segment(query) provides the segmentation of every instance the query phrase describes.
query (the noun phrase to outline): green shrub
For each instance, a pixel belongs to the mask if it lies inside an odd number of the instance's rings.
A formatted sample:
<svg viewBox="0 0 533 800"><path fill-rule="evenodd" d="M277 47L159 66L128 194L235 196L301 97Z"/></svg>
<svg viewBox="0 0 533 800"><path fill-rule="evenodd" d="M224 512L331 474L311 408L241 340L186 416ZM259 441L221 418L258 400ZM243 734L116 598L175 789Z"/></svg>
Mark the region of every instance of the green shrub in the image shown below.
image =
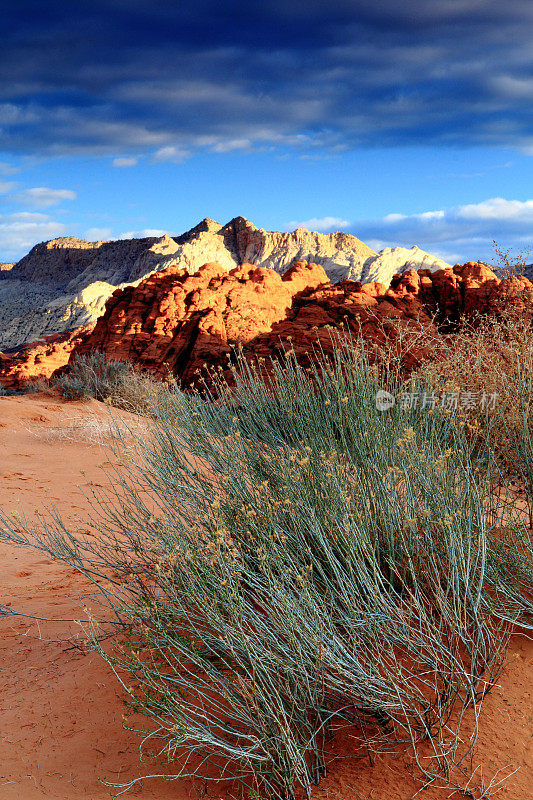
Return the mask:
<svg viewBox="0 0 533 800"><path fill-rule="evenodd" d="M490 448L473 439L457 414L417 407L378 411L375 400L384 379L353 343L338 340L329 361L318 354L315 368L305 371L289 352L282 363L249 365L238 355L231 385L215 375L200 394L166 393L148 437L122 449L122 472L113 474L113 491L97 496L93 537L75 538L55 514L43 519L41 529L0 515L0 534L9 541L42 549L99 581L106 604L126 630L111 655L100 647L96 622L93 643L116 672L129 696L130 708L146 718L143 740L172 761L179 751L178 773L206 774L211 780L234 778L260 797L285 800L310 792L323 775L339 729L350 731L355 756L409 742L425 779L454 783L474 744L481 701L499 675L511 624L530 625L531 549L525 522L506 505L493 504L495 469ZM467 709L476 723L468 735L462 723ZM533 463L531 450L525 449L524 464ZM403 387L392 381L386 387L397 392Z"/></svg>
<svg viewBox="0 0 533 800"><path fill-rule="evenodd" d="M129 411L146 415L152 414L155 406L164 406L166 397L172 389L170 383L154 379L141 373L131 363L110 359L104 353L92 350L89 354L78 357L69 368L68 372L62 375L53 382L52 387L58 390L66 400L82 400L92 398Z"/></svg>
<svg viewBox="0 0 533 800"><path fill-rule="evenodd" d="M103 401L113 394L126 376L133 371L132 365L122 361L108 359L104 353L95 350L85 355L79 356L69 367L68 371L59 377L53 384L65 399L74 400L80 400L92 398Z"/></svg>

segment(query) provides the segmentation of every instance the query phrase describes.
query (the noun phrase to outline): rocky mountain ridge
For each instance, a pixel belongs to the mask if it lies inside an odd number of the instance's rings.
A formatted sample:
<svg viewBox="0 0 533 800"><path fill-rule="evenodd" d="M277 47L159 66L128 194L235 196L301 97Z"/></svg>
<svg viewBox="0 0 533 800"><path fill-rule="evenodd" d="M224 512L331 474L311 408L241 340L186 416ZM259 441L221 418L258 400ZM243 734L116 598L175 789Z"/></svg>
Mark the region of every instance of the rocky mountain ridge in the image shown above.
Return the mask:
<svg viewBox="0 0 533 800"><path fill-rule="evenodd" d="M530 314L533 307L533 283L523 277L498 278L487 266L473 262L433 272L427 268L395 275L389 286L378 282L363 283L350 280L332 283L321 265L298 261L283 275L248 263L229 271L216 262L204 265L193 275L176 265L157 272L135 285L115 290L97 324L75 332L46 337L45 341L27 346L13 356L0 356L0 385L14 389L41 376L46 378L75 358L97 348L112 358L131 361L142 369L162 378L171 373L186 387L197 379L198 373L206 364L225 370L234 347L240 344L249 359L276 357L287 346L304 362L317 344L327 352L331 344L331 329L346 324L356 335L361 332L371 348L401 343L405 369L415 368L444 329L449 329L449 321L458 321L462 315L499 314L505 308Z"/></svg>
<svg viewBox="0 0 533 800"><path fill-rule="evenodd" d="M92 242L66 237L39 244L9 270L0 272L0 350L14 350L29 341L93 324L104 312L106 301L118 287L137 284L152 273L163 270L172 264L192 275L205 263L216 262L227 272L245 262L283 274L294 262L307 261L319 264L332 282L349 279L364 283L377 280L388 285L394 274L413 268L441 269L450 265L418 248L387 248L378 254L354 236L343 232L324 234L300 228L292 232L269 232L257 227L243 217L236 217L224 226L207 218L182 235L122 240Z"/></svg>

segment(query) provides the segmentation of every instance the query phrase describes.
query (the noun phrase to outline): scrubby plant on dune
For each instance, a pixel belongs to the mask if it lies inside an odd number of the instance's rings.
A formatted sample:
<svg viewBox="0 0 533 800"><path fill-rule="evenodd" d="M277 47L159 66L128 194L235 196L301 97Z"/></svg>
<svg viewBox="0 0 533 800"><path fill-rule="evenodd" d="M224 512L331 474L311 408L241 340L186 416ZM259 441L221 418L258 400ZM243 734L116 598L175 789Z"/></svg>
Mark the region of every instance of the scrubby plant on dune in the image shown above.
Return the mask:
<svg viewBox="0 0 533 800"><path fill-rule="evenodd" d="M33 387L29 386L18 389L6 389L0 385L0 397L8 397L19 396L31 393L36 390Z"/></svg>
<svg viewBox="0 0 533 800"><path fill-rule="evenodd" d="M493 453L502 469L510 474L516 471L518 454L514 444L515 439L519 439L524 411L529 414L532 401L530 389L533 384L533 333L530 315L519 315L503 311L499 317L486 317L464 322L459 330L452 335L443 338L438 353L422 363L417 372L417 380L440 392L455 393L457 397L470 398L471 405L466 416L471 424L470 433L478 439L489 437ZM497 413L487 415L480 398L496 398Z"/></svg>
<svg viewBox="0 0 533 800"><path fill-rule="evenodd" d="M84 399L93 398L103 401L113 394L124 379L125 374L132 371L133 366L122 361L110 359L103 353L95 350L86 355L78 356L69 367L67 371L54 381L54 385L65 399Z"/></svg>
<svg viewBox="0 0 533 800"><path fill-rule="evenodd" d="M232 385L215 375L202 395L175 392L167 397L150 435L121 457L125 466L115 476L113 493L96 495L92 537L77 539L57 516L42 517L41 528L1 515L0 530L6 540L43 549L98 581L108 608L127 631L111 655L99 646L96 623L93 641L129 692L131 708L147 718L143 743L176 763L177 772L217 779L233 778L261 797L284 800L311 793L334 753L335 733L343 729L352 736L354 757L409 742L424 780L460 783L475 739L481 701L499 674L511 622L530 624L527 602L531 573L531 552L525 526L518 515L511 520L512 537L502 537L502 515L493 504L490 447L473 442L452 411L395 406L387 412L377 410L375 399L383 378L353 343L338 340L330 360L317 353L316 367L305 371L288 351L284 363L250 365L237 355Z"/></svg>
<svg viewBox="0 0 533 800"><path fill-rule="evenodd" d="M166 393L166 384L141 373L132 363L108 358L105 353L95 350L77 357L64 373L52 380L51 387L59 392L65 400L86 400L92 398L126 410L149 415L160 397Z"/></svg>

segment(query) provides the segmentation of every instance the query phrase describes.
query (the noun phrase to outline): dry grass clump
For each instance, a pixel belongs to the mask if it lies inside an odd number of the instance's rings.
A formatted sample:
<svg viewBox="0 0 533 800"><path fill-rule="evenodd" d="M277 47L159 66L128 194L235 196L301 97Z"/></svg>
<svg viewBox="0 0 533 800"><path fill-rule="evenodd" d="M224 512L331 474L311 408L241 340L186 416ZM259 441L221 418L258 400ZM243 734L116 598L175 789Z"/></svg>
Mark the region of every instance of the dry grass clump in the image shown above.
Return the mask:
<svg viewBox="0 0 533 800"><path fill-rule="evenodd" d="M108 395L106 402L116 407L145 416L153 416L156 411L167 404L171 395L175 390L175 384L171 379L164 381L156 379L133 368L124 375L112 392Z"/></svg>
<svg viewBox="0 0 533 800"><path fill-rule="evenodd" d="M517 470L518 459L517 446L524 416L528 417L531 412L533 380L533 330L530 316L518 316L509 312L497 318L482 318L473 322L465 322L459 331L444 338L444 344L436 355L423 363L416 373L416 380L423 382L453 407L458 409L473 438L481 447L490 437L490 445L504 471L513 475Z"/></svg>
<svg viewBox="0 0 533 800"><path fill-rule="evenodd" d="M122 361L110 359L103 353L95 350L86 355L78 356L69 367L67 371L54 380L52 386L67 400L82 400L92 398L105 402L116 390L128 373L133 372L133 366Z"/></svg>
<svg viewBox="0 0 533 800"><path fill-rule="evenodd" d="M160 406L169 390L169 383L162 381L158 381L142 373L131 363L110 359L103 353L95 350L76 359L66 372L53 381L48 387L58 391L66 400L83 400L92 398L131 412L148 416L152 414L155 406Z"/></svg>

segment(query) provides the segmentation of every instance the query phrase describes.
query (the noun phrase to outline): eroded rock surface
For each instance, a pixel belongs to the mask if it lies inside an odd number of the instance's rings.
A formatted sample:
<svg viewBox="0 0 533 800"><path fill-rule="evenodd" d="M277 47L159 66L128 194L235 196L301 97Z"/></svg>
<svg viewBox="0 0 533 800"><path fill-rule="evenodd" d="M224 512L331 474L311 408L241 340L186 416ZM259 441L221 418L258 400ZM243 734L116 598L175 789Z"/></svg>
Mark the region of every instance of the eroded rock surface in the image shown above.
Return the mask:
<svg viewBox="0 0 533 800"><path fill-rule="evenodd" d="M241 343L247 355L270 357L289 344L302 357L319 341L326 350L331 344L331 328L346 324L354 331L361 330L368 341L378 345L411 335L415 344L406 367L411 368L419 362L442 323L457 320L463 315L496 314L511 303L517 311L529 310L533 303L533 285L525 278L498 279L487 267L474 262L432 273L429 269L413 270L393 278L390 288L379 282L365 284L349 280L331 284L322 266L300 261L282 275L247 263L228 272L216 263L204 265L193 277L176 267L154 274L137 286L115 292L91 334L76 347L76 354L98 349L116 358L130 360L162 378L170 372L187 384L205 363L225 365L233 345Z"/></svg>
<svg viewBox="0 0 533 800"><path fill-rule="evenodd" d="M41 336L64 332L94 323L104 310L106 300L118 286L136 280L157 269L166 267L177 245L169 236L158 238L140 239L106 242L89 242L69 237L53 240L36 246L8 272L3 273L0 282L0 349L14 349Z"/></svg>
<svg viewBox="0 0 533 800"><path fill-rule="evenodd" d="M243 217L238 217L223 226L207 218L181 236L92 242L66 237L37 245L11 269L0 271L0 349L13 349L40 336L63 332L94 323L103 312L106 300L116 288L139 282L154 272L163 270L173 264L193 275L204 263L216 261L227 272L245 262L283 274L296 260L321 264L331 281L351 279L363 282L377 280L388 284L393 275L411 268L427 267L433 270L446 266L444 262L416 248L388 248L378 254L353 235L340 232L323 234L300 228L292 232L268 232L255 226Z"/></svg>
<svg viewBox="0 0 533 800"><path fill-rule="evenodd" d="M26 345L16 353L10 355L0 352L0 386L5 389L10 390L20 389L26 385L50 378L56 370L67 364L72 353L85 339L91 333L92 327L90 326L71 332L44 337L40 340Z"/></svg>
<svg viewBox="0 0 533 800"><path fill-rule="evenodd" d="M246 263L229 271L216 262L203 265L193 276L179 266L171 266L135 284L113 291L103 314L93 326L63 337L49 337L11 357L5 355L0 370L0 382L11 389L38 375L46 377L78 355L97 349L114 358L130 361L162 378L171 373L187 386L205 364L220 365L225 369L233 347L240 344L249 358L274 356L289 345L304 360L318 342L326 351L331 345L331 329L346 325L355 332L361 331L372 346L401 344L406 370L415 367L429 350L435 337L464 315L498 314L509 306L519 313L531 313L533 302L533 284L523 276L499 280L486 265L472 262L433 272L429 269L412 270L394 277L389 287L379 281L365 284L350 280L332 283L321 265L298 261L284 274ZM405 347L411 336L412 347Z"/></svg>

